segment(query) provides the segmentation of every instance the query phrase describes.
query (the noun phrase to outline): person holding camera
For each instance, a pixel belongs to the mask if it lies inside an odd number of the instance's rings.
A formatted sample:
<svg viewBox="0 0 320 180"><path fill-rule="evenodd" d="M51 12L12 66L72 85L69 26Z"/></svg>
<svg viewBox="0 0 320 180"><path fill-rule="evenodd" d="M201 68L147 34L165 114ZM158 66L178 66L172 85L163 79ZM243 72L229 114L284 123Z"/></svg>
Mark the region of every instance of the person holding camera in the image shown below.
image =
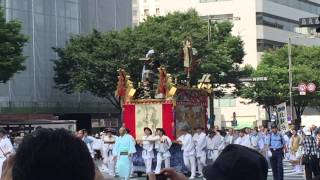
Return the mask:
<svg viewBox="0 0 320 180"><path fill-rule="evenodd" d="M305 136L303 142L304 152L301 162L302 160L302 163L305 167L305 174L306 180L311 180L312 178L312 174L314 174L314 176L318 176L320 174L319 163L319 149L317 145L317 143L314 137L313 137L309 128L306 127L302 129Z"/></svg>

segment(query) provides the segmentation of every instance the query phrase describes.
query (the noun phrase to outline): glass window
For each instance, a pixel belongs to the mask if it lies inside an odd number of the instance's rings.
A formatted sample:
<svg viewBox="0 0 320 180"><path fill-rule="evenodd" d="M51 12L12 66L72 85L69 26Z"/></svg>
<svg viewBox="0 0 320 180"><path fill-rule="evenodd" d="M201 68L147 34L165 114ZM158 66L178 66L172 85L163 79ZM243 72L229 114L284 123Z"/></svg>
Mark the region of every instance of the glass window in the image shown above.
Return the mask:
<svg viewBox="0 0 320 180"><path fill-rule="evenodd" d="M290 7L298 9L309 12L315 14L319 14L320 8L320 4L313 2L309 1L295 0L268 0L279 4L281 4Z"/></svg>
<svg viewBox="0 0 320 180"><path fill-rule="evenodd" d="M158 8L156 8L156 15L160 15L160 9Z"/></svg>
<svg viewBox="0 0 320 180"><path fill-rule="evenodd" d="M145 16L149 16L150 14L149 13L149 9L144 9L144 14Z"/></svg>
<svg viewBox="0 0 320 180"><path fill-rule="evenodd" d="M232 97L227 96L222 98L216 99L214 99L214 107L235 107L236 105L236 99Z"/></svg>
<svg viewBox="0 0 320 180"><path fill-rule="evenodd" d="M66 2L65 7L65 16L68 17L77 18L78 14L77 5L76 3L68 2Z"/></svg>

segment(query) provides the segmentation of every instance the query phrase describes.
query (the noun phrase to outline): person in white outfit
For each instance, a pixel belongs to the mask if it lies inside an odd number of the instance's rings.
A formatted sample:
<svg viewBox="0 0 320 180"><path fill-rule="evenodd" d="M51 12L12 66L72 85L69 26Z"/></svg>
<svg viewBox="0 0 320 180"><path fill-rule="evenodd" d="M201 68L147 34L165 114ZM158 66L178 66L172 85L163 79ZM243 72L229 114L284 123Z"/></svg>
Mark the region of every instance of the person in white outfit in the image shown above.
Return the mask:
<svg viewBox="0 0 320 180"><path fill-rule="evenodd" d="M172 144L172 142L168 136L167 137L165 131L161 128L157 128L156 134L157 133L155 145L155 149L157 150L157 163L155 171L156 174L160 174L161 167L163 160L165 164L165 168L169 168L170 166L170 159L171 155L169 151L170 148Z"/></svg>
<svg viewBox="0 0 320 180"><path fill-rule="evenodd" d="M222 151L224 149L225 145L224 137L220 135L220 133L213 130L209 130L208 135L206 138L207 144L207 152L208 164L213 164L219 155Z"/></svg>
<svg viewBox="0 0 320 180"><path fill-rule="evenodd" d="M9 138L8 139L6 131L2 128L0 128L0 177L2 173L2 167L4 162L8 157L14 153L13 145L12 144Z"/></svg>
<svg viewBox="0 0 320 180"><path fill-rule="evenodd" d="M144 160L144 161L146 168L146 173L152 173L152 160L154 157L154 151L153 153L154 146L155 140L156 142L155 136L152 135L152 132L150 128L146 127L145 126L144 131L145 135L142 138L142 142L139 144L143 146L142 157Z"/></svg>
<svg viewBox="0 0 320 180"><path fill-rule="evenodd" d="M102 155L103 157L103 167L105 167L107 174L109 174L111 176L115 176L115 165L113 153L113 148L117 137L112 134L116 131L111 128L107 128L105 129L105 133L101 138L104 144L103 145Z"/></svg>
<svg viewBox="0 0 320 180"><path fill-rule="evenodd" d="M196 153L196 158L198 169L198 171L199 177L203 177L202 171L204 166L206 166L206 146L207 148L206 134L202 131L204 131L204 128L200 127L195 128L196 132L193 137L193 141L195 145Z"/></svg>
<svg viewBox="0 0 320 180"><path fill-rule="evenodd" d="M195 147L194 143L192 139L192 135L188 132L189 128L185 127L181 128L181 133L182 135L177 139L177 143L181 144L182 146L181 148L183 152L183 160L186 167L191 171L191 175L189 179L194 179L196 174L196 162L195 155L196 155L195 151Z"/></svg>
<svg viewBox="0 0 320 180"><path fill-rule="evenodd" d="M225 137L224 144L225 142L225 146L230 145L228 144L233 144L235 139L234 129L228 129L227 134Z"/></svg>
<svg viewBox="0 0 320 180"><path fill-rule="evenodd" d="M236 144L248 147L248 148L252 148L251 141L250 142L250 137L247 133L246 135L246 131L247 130L243 129L239 132L239 136L236 140L234 144Z"/></svg>

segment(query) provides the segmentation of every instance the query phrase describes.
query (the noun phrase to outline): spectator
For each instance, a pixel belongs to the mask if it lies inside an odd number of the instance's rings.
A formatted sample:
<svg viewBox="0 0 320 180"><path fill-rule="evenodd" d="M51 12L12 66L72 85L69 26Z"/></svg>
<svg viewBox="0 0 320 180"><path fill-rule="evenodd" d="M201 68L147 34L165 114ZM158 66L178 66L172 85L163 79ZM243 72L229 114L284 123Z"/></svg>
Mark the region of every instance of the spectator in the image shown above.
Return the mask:
<svg viewBox="0 0 320 180"><path fill-rule="evenodd" d="M203 172L206 179L229 180L235 180L239 179L244 180L266 180L268 173L268 164L265 158L261 154L254 150L240 145L234 145L234 144L226 147L222 152L213 165L210 165L205 168Z"/></svg>
<svg viewBox="0 0 320 180"><path fill-rule="evenodd" d="M14 149L12 144L10 140L7 135L7 132L2 128L0 128L0 177L2 172L2 167L3 163L8 157L14 153Z"/></svg>
<svg viewBox="0 0 320 180"><path fill-rule="evenodd" d="M292 135L290 139L290 160L292 164L294 167L294 171L298 173L299 173L303 170L301 168L300 161L301 156L298 152L298 150L302 148L300 146L302 142L302 138L297 134L297 130L295 129L292 130Z"/></svg>
<svg viewBox="0 0 320 180"><path fill-rule="evenodd" d="M305 165L305 172L306 180L311 180L312 178L312 174L314 174L314 176L318 176L320 174L319 165L319 161L318 156L319 158L319 152L318 147L316 141L312 135L312 134L309 128L306 127L302 129L305 136L303 142L304 150L303 161L303 165Z"/></svg>
<svg viewBox="0 0 320 180"><path fill-rule="evenodd" d="M40 129L34 133L25 137L19 147L17 151L12 171L13 180L69 180L73 179L82 180L94 180L95 176L95 168L94 163L86 146L83 142L70 134L65 130L58 130Z"/></svg>

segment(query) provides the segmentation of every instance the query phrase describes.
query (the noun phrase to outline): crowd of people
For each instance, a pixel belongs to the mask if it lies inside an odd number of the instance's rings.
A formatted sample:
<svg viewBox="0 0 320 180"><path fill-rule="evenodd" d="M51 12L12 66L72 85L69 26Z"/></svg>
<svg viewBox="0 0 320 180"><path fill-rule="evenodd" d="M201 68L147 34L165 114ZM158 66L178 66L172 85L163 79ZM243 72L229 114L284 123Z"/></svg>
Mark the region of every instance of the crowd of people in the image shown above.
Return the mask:
<svg viewBox="0 0 320 180"><path fill-rule="evenodd" d="M103 133L96 137L89 136L87 131L83 129L73 135L64 130L39 129L24 138L15 151L5 129L0 129L0 164L1 180L73 179L94 180L104 179L94 163L94 159L103 159L103 164L100 169L108 174L111 180L116 174L122 179L128 179L131 175L133 166L132 157L137 151L135 146L142 146L142 156L145 166L145 171L150 179L155 179L155 174L161 174L178 180L187 179L185 175L179 173L171 168L170 157L170 148L174 142L181 145L183 153L183 162L190 172L189 180L199 176L207 179L218 178L222 180L236 179L255 180L267 180L268 166L271 166L274 180L283 180L283 159L287 158L292 164L292 168L298 173L305 171L306 180L319 179L320 171L319 165L320 153L320 129L315 126L299 129L293 129L285 133L280 132L275 125L269 130L263 127L253 129L247 128L236 131L232 129L222 130L217 126L207 131L202 127L196 127L193 132L187 127L180 128L179 137L175 140L170 139L162 128L158 128L155 133L148 127L144 128L144 136L140 139L134 139L129 130L122 127L118 132L111 128L106 128ZM156 159L156 168L152 169L152 161Z"/></svg>
<svg viewBox="0 0 320 180"><path fill-rule="evenodd" d="M193 179L196 177L203 177L203 171L204 167L213 164L224 149L231 144L235 144L247 147L259 153L265 158L272 169L274 180L283 180L283 159L287 158L292 163L292 167L297 174L303 172L303 166L305 169L305 175L307 180L319 175L320 141L320 131L314 125L310 128L306 127L302 129L292 129L287 132L280 132L275 125L270 129L262 127L256 128L244 128L240 130L228 129L220 129L217 125L214 128L207 131L202 127L196 127L191 135L191 129L184 127L180 129L180 136L174 141L170 139L162 128L158 128L155 133L148 127L144 128L144 136L140 139L135 139L129 134L127 129L123 129L128 137L126 140L132 142L128 146L130 150L129 156L126 160L127 173L124 177L129 178L132 174L132 155L136 152L135 145L139 145L143 148L142 155L144 161L146 174L153 173L159 174L162 168L170 168L170 148L173 143L180 144L183 152L183 164L187 167L191 174L189 179ZM82 138L87 145L93 158L94 157L103 159L103 164L101 170L115 177L117 166L117 160L120 156L122 147L121 143L117 143L116 131L110 128L106 128L105 131L95 138L88 136L85 130L80 130L77 135ZM155 169L152 169L153 158L157 161Z"/></svg>

